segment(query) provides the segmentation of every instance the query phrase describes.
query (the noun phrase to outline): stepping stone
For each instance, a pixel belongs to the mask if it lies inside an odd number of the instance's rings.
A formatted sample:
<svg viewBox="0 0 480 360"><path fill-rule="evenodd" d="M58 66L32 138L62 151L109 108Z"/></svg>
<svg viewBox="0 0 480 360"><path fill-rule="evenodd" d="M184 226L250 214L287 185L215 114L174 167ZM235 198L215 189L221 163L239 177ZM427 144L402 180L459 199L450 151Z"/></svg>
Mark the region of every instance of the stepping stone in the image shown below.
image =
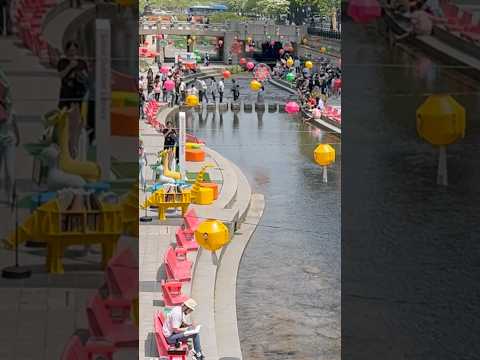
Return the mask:
<svg viewBox="0 0 480 360"><path fill-rule="evenodd" d="M266 105L265 107L265 103L255 103L255 110L258 111L265 111Z"/></svg>
<svg viewBox="0 0 480 360"><path fill-rule="evenodd" d="M286 113L285 109L285 105L283 104L278 104L278 108L280 113Z"/></svg>
<svg viewBox="0 0 480 360"><path fill-rule="evenodd" d="M216 104L207 104L207 111L215 111L216 109Z"/></svg>
<svg viewBox="0 0 480 360"><path fill-rule="evenodd" d="M219 111L223 112L228 111L228 103L220 103L218 107L219 107Z"/></svg>
<svg viewBox="0 0 480 360"><path fill-rule="evenodd" d="M274 103L276 104L268 104L268 111L269 113L273 113L277 111L278 109L278 104Z"/></svg>
<svg viewBox="0 0 480 360"><path fill-rule="evenodd" d="M231 105L231 110L234 111L239 111L241 108L241 103L237 102L232 102Z"/></svg>

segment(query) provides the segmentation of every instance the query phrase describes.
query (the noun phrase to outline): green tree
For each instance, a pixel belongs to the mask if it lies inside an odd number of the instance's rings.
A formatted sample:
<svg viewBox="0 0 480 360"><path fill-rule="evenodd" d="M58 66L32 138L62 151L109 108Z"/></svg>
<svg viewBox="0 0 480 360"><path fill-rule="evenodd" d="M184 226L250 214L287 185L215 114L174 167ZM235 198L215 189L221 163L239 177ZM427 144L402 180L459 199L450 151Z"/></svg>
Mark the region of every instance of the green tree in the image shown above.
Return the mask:
<svg viewBox="0 0 480 360"><path fill-rule="evenodd" d="M290 5L290 0L259 0L256 4L256 8L255 10L259 13L278 18L282 14L288 14Z"/></svg>

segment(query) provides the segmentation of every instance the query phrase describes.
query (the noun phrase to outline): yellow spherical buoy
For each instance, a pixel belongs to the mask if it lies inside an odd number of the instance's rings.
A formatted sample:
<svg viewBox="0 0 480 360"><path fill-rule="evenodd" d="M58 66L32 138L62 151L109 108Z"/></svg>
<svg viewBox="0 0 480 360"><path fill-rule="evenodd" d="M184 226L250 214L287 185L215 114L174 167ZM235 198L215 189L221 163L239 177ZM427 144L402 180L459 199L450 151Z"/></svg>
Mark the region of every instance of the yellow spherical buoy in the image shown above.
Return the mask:
<svg viewBox="0 0 480 360"><path fill-rule="evenodd" d="M327 144L319 144L314 151L314 156L316 163L323 167L323 182L326 183L328 182L327 171L327 166L332 164L335 160L335 149L331 145Z"/></svg>
<svg viewBox="0 0 480 360"><path fill-rule="evenodd" d="M466 124L466 116L465 109L449 95L432 95L419 107L416 114L417 120L417 131L420 136L433 145L441 145L445 146L454 142L460 138L464 137Z"/></svg>
<svg viewBox="0 0 480 360"><path fill-rule="evenodd" d="M447 163L446 146L465 136L466 123L466 113L464 108L449 95L431 95L417 110L416 116L417 120L417 131L420 136L431 144L439 147L439 154L437 176L437 184L446 186L448 184Z"/></svg>
<svg viewBox="0 0 480 360"><path fill-rule="evenodd" d="M293 66L294 62L294 61L291 57L287 59L287 66L289 67Z"/></svg>
<svg viewBox="0 0 480 360"><path fill-rule="evenodd" d="M313 67L313 63L310 61L306 61L305 64L305 68L310 69Z"/></svg>
<svg viewBox="0 0 480 360"><path fill-rule="evenodd" d="M259 91L261 89L262 85L260 82L256 80L252 80L250 84L250 88L254 91Z"/></svg>
<svg viewBox="0 0 480 360"><path fill-rule="evenodd" d="M205 221L200 224L195 232L195 238L198 244L203 248L210 251L216 251L220 249L229 242L229 233L228 229L221 221L215 220L210 219Z"/></svg>
<svg viewBox="0 0 480 360"><path fill-rule="evenodd" d="M199 98L195 95L188 95L185 100L186 105L190 107L193 107L198 105L199 103Z"/></svg>
<svg viewBox="0 0 480 360"><path fill-rule="evenodd" d="M319 144L314 151L314 156L315 160L319 165L323 166L327 166L331 164L335 161L335 150L331 145L327 144Z"/></svg>

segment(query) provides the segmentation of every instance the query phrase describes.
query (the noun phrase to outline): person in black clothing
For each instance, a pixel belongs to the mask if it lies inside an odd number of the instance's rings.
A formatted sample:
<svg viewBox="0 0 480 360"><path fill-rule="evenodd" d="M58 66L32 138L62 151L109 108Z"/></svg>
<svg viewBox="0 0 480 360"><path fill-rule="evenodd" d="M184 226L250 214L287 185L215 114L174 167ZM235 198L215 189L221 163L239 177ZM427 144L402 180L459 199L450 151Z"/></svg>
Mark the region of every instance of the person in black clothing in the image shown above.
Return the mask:
<svg viewBox="0 0 480 360"><path fill-rule="evenodd" d="M173 126L172 122L168 121L167 120L166 127L162 132L164 136L164 148L166 149L170 149L175 148L176 156L176 160L178 164L179 158L179 148L177 142L177 133L175 129Z"/></svg>
<svg viewBox="0 0 480 360"><path fill-rule="evenodd" d="M233 100L236 101L239 99L240 93L240 86L237 84L235 79L233 79L232 82L232 86Z"/></svg>
<svg viewBox="0 0 480 360"><path fill-rule="evenodd" d="M70 41L66 44L65 51L66 57L62 58L58 63L57 68L61 78L60 97L58 105L59 109L65 108L69 110L69 133L70 137L69 142L70 155L75 159L78 149L78 143L82 125L81 112L80 112L82 103L88 90L88 67L85 61L81 60L78 56L78 51L79 47L77 43Z"/></svg>

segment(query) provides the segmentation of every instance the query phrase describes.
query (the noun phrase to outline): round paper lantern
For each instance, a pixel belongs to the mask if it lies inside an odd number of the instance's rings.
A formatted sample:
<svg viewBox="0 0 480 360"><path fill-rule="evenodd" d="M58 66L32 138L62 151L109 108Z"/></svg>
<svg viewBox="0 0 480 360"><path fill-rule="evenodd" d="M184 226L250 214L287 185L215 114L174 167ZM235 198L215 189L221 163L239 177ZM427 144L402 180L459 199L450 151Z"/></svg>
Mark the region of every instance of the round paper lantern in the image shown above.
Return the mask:
<svg viewBox="0 0 480 360"><path fill-rule="evenodd" d="M313 67L313 63L310 61L306 61L305 64L305 68L310 69Z"/></svg>
<svg viewBox="0 0 480 360"><path fill-rule="evenodd" d="M299 104L293 101L289 101L291 102L287 102L285 106L285 111L290 114L298 113L300 111L300 107Z"/></svg>
<svg viewBox="0 0 480 360"><path fill-rule="evenodd" d="M289 67L293 66L294 62L294 61L291 57L289 58L288 58L287 62L287 66Z"/></svg>
<svg viewBox="0 0 480 360"><path fill-rule="evenodd" d="M164 67L163 65L160 69L160 71L162 74L166 74L168 73L170 69L169 67L164 65Z"/></svg>
<svg viewBox="0 0 480 360"><path fill-rule="evenodd" d="M327 144L319 144L314 151L314 158L317 164L321 166L327 166L332 164L335 160L335 150L331 145Z"/></svg>
<svg viewBox="0 0 480 360"><path fill-rule="evenodd" d="M259 91L261 89L262 85L260 82L256 80L252 80L250 84L250 88L254 91Z"/></svg>
<svg viewBox="0 0 480 360"><path fill-rule="evenodd" d="M284 55L285 51L283 48L280 48L279 51L279 53L281 56Z"/></svg>
<svg viewBox="0 0 480 360"><path fill-rule="evenodd" d="M195 239L199 245L204 249L211 251L216 251L220 249L229 242L229 235L228 228L221 222L217 220L206 220L200 224L197 228L195 232Z"/></svg>
<svg viewBox="0 0 480 360"><path fill-rule="evenodd" d="M248 61L244 58L242 58L239 60L239 64L241 65L245 65L247 62Z"/></svg>
<svg viewBox="0 0 480 360"><path fill-rule="evenodd" d="M231 77L231 72L227 70L226 69L223 73L224 80L225 79L227 79Z"/></svg>
<svg viewBox="0 0 480 360"><path fill-rule="evenodd" d="M255 66L256 65L252 62L248 62L246 65L247 69L249 70L253 70Z"/></svg>
<svg viewBox="0 0 480 360"><path fill-rule="evenodd" d="M191 95L193 94L189 95L188 95L185 100L185 104L190 107L193 107L198 105L199 103L199 98L195 95Z"/></svg>
<svg viewBox="0 0 480 360"><path fill-rule="evenodd" d="M172 91L175 87L175 83L174 81L169 79L170 80L166 80L164 84L164 89L168 91Z"/></svg>
<svg viewBox="0 0 480 360"><path fill-rule="evenodd" d="M420 136L433 145L447 146L460 138L464 137L466 124L465 109L449 95L432 95L417 109L417 131Z"/></svg>
<svg viewBox="0 0 480 360"><path fill-rule="evenodd" d="M320 109L316 108L312 111L312 115L314 119L320 119L322 115L322 113Z"/></svg>
<svg viewBox="0 0 480 360"><path fill-rule="evenodd" d="M295 80L295 74L291 72L289 72L288 74L287 72L286 79L287 81L292 82Z"/></svg>

